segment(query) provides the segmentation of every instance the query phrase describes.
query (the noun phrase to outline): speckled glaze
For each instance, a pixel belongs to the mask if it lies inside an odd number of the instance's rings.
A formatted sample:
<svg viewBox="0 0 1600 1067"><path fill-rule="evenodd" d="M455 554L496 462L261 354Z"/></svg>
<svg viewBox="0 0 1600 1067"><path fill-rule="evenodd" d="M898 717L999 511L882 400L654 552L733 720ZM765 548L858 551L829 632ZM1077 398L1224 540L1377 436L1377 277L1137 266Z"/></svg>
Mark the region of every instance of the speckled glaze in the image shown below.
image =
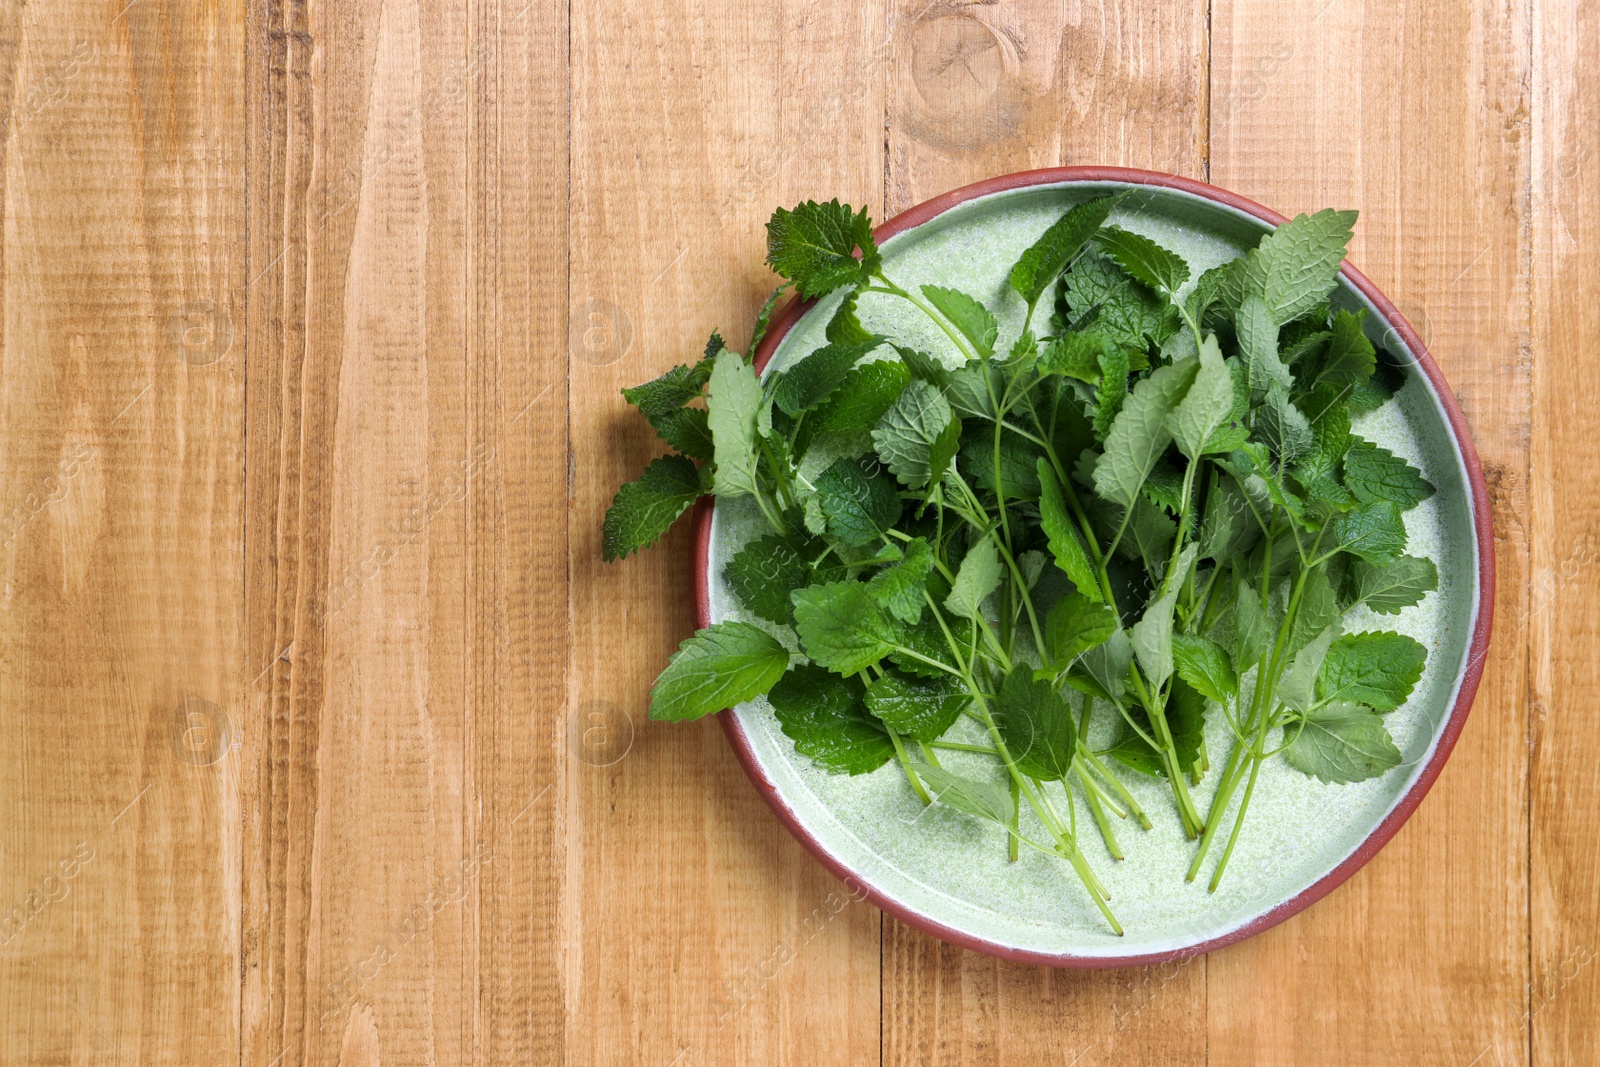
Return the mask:
<svg viewBox="0 0 1600 1067"><path fill-rule="evenodd" d="M1193 884L1183 879L1195 846L1184 838L1164 782L1123 774L1155 825L1145 833L1129 820L1116 828L1127 860L1112 863L1091 823L1083 821L1082 844L1127 934L1112 936L1066 863L1024 848L1019 863L1007 863L1004 831L947 809L922 807L896 764L857 778L826 774L795 752L763 698L722 713L726 734L752 779L785 824L827 866L900 920L965 947L1008 958L1057 966L1120 966L1190 956L1246 937L1299 911L1336 887L1390 839L1435 779L1467 715L1487 646L1493 589L1492 535L1478 459L1453 396L1412 329L1371 283L1346 264L1336 302L1368 309L1368 335L1409 361L1407 383L1391 404L1356 421L1355 431L1409 459L1439 490L1406 516L1411 553L1433 557L1440 571L1440 589L1397 616L1347 615L1346 632L1385 628L1413 635L1430 649L1425 673L1406 705L1385 718L1405 761L1380 778L1349 785L1324 785L1275 760L1267 763L1227 877L1215 895L1205 890L1209 869ZM1023 307L1004 279L1012 263L1069 205L1108 191L1126 190L1111 221L1151 237L1187 258L1194 276L1250 247L1282 217L1232 194L1175 176L1107 168L1068 168L1006 176L950 193L904 213L877 229L887 274L907 288L930 282L959 288L981 298L998 314L1002 347L1020 330ZM749 618L723 586L722 564L762 527L754 511L703 501L697 514L699 624ZM759 367L785 367L819 347L836 298L787 306L757 356ZM863 324L956 360L946 341L914 308L867 293L858 304ZM1194 792L1198 809L1206 811L1233 740L1221 715L1213 715L1207 738L1213 769ZM940 758L957 771L1002 780L995 761L951 751ZM1101 708L1097 721L1109 733L1108 713Z"/></svg>

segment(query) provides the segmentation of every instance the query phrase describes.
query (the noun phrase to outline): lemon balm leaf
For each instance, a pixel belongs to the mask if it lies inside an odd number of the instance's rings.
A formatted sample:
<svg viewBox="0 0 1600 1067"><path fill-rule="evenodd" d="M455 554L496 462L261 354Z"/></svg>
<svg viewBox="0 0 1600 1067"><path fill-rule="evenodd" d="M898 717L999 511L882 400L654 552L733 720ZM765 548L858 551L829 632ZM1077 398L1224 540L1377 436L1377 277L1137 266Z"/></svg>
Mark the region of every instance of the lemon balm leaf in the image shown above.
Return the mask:
<svg viewBox="0 0 1600 1067"><path fill-rule="evenodd" d="M790 652L772 636L754 625L728 621L701 630L684 642L652 687L649 711L650 718L662 721L684 721L725 709L766 693L788 668Z"/></svg>
<svg viewBox="0 0 1600 1067"><path fill-rule="evenodd" d="M602 555L607 562L618 560L655 543L697 499L702 491L699 472L691 461L681 456L663 456L652 462L638 480L620 486L606 514L602 534Z"/></svg>
<svg viewBox="0 0 1600 1067"><path fill-rule="evenodd" d="M831 343L811 353L780 375L773 388L773 401L780 410L792 416L811 410L829 398L864 355L877 345L875 339L870 338L863 344Z"/></svg>
<svg viewBox="0 0 1600 1067"><path fill-rule="evenodd" d="M1074 584L1080 595L1095 603L1101 602L1102 596L1094 570L1082 541L1069 516L1063 499L1061 486L1047 460L1042 457L1036 461L1036 471L1040 484L1040 523L1055 562Z"/></svg>
<svg viewBox="0 0 1600 1067"><path fill-rule="evenodd" d="M980 357L992 356L998 332L997 322L992 313L978 300L958 290L925 284L921 290L925 298L967 339Z"/></svg>
<svg viewBox="0 0 1600 1067"><path fill-rule="evenodd" d="M674 411L702 396L704 387L709 379L712 367L711 361L703 360L694 365L678 364L655 379L642 385L621 389L626 400L652 421L660 415Z"/></svg>
<svg viewBox="0 0 1600 1067"><path fill-rule="evenodd" d="M752 495L758 493L756 446L761 390L753 366L736 353L724 350L716 355L710 377L711 394L708 403L708 426L713 439L716 463L715 489L718 496L729 497Z"/></svg>
<svg viewBox="0 0 1600 1067"><path fill-rule="evenodd" d="M1378 715L1356 703L1338 702L1304 714L1302 724L1292 723L1285 728L1293 740L1284 753L1286 761L1301 772L1327 783L1350 783L1378 776L1401 763L1401 754Z"/></svg>
<svg viewBox="0 0 1600 1067"><path fill-rule="evenodd" d="M1009 820L1011 805L1004 791L991 783L976 781L936 767L919 767L917 773L938 801L956 810L1004 825Z"/></svg>
<svg viewBox="0 0 1600 1067"><path fill-rule="evenodd" d="M1234 405L1233 382L1214 335L1208 335L1198 349L1199 367L1193 384L1183 398L1167 417L1168 429L1181 452L1192 461L1205 453L1217 430L1230 419Z"/></svg>
<svg viewBox="0 0 1600 1067"><path fill-rule="evenodd" d="M814 433L846 433L870 429L894 403L911 379L910 373L902 363L884 360L877 360L858 365L846 374L828 401L812 414Z"/></svg>
<svg viewBox="0 0 1600 1067"><path fill-rule="evenodd" d="M898 633L896 625L879 607L867 591L864 583L850 581L811 586L793 593L796 627L805 654L818 664L842 675L853 675L879 662L895 648Z"/></svg>
<svg viewBox="0 0 1600 1067"><path fill-rule="evenodd" d="M919 490L927 486L933 474L933 451L953 417L950 405L938 389L924 381L916 380L907 385L873 430L872 439L878 453L898 480L910 489Z"/></svg>
<svg viewBox="0 0 1600 1067"><path fill-rule="evenodd" d="M790 669L772 688L768 696L783 733L795 742L796 750L829 773L859 775L877 769L894 757L893 744L885 731L867 710L863 688L858 680L841 677L816 666L803 664Z"/></svg>
<svg viewBox="0 0 1600 1067"><path fill-rule="evenodd" d="M1173 641L1173 654L1175 669L1179 677L1206 697L1219 703L1226 703L1237 694L1239 687L1237 675L1228 653L1217 643L1202 636L1190 634L1177 634Z"/></svg>
<svg viewBox="0 0 1600 1067"><path fill-rule="evenodd" d="M1051 608L1046 620L1045 639L1051 661L1059 667L1068 665L1082 654L1106 641L1119 627L1117 616L1107 605L1074 592L1069 592L1060 597Z"/></svg>
<svg viewBox="0 0 1600 1067"><path fill-rule="evenodd" d="M791 592L809 584L812 574L811 566L788 537L769 535L749 542L725 566L724 575L729 587L744 606L759 617L781 625L792 624Z"/></svg>
<svg viewBox="0 0 1600 1067"><path fill-rule="evenodd" d="M868 592L886 611L903 623L916 624L922 620L925 590L934 565L934 555L927 541L919 536L906 544L901 560L890 564L867 582Z"/></svg>
<svg viewBox="0 0 1600 1067"><path fill-rule="evenodd" d="M1017 767L1029 776L1041 781L1060 780L1071 772L1076 747L1076 727L1070 711L1062 697L1048 681L1034 681L1032 669L1024 665L1017 665L1005 677L996 705L996 720Z"/></svg>
<svg viewBox="0 0 1600 1067"><path fill-rule="evenodd" d="M981 603L998 588L1002 575L1002 566L992 539L984 538L970 548L962 561L949 595L945 601L945 608L954 614L967 619L979 619Z"/></svg>
<svg viewBox="0 0 1600 1067"><path fill-rule="evenodd" d="M1427 593L1438 588L1437 566L1429 559L1403 555L1383 566L1363 562L1357 563L1352 572L1356 603L1364 604L1378 614L1395 614L1420 602Z"/></svg>
<svg viewBox="0 0 1600 1067"><path fill-rule="evenodd" d="M1411 465L1385 448L1357 438L1343 455L1345 485L1360 502L1392 501L1403 511L1434 495L1435 488Z"/></svg>
<svg viewBox="0 0 1600 1067"><path fill-rule="evenodd" d="M901 511L901 504L894 483L882 473L869 470L858 458L840 457L815 480L816 493L830 534L846 545L858 548L879 541L887 530L892 528Z"/></svg>
<svg viewBox="0 0 1600 1067"><path fill-rule="evenodd" d="M790 280L803 297L816 298L843 286L862 283L876 271L881 261L872 236L871 219L865 210L857 211L835 199L827 203L807 201L790 210L778 209L767 224L767 263L781 276Z"/></svg>
<svg viewBox="0 0 1600 1067"><path fill-rule="evenodd" d="M1104 252L1132 277L1149 287L1170 296L1186 283L1190 274L1187 263L1177 254L1163 247L1144 235L1111 226L1100 231L1096 236L1096 241Z"/></svg>
<svg viewBox="0 0 1600 1067"><path fill-rule="evenodd" d="M1392 562L1405 548L1407 536L1399 506L1392 501L1379 500L1340 515L1333 520L1331 527L1340 548L1370 563L1382 565Z"/></svg>
<svg viewBox="0 0 1600 1067"><path fill-rule="evenodd" d="M1131 508L1140 495L1143 484L1172 438L1166 423L1167 416L1184 396L1194 379L1199 362L1191 362L1186 365L1171 365L1157 369L1130 392L1107 435L1105 450L1094 469L1095 489L1103 498L1124 508Z"/></svg>
<svg viewBox="0 0 1600 1067"><path fill-rule="evenodd" d="M1427 658L1427 649L1413 637L1389 631L1349 634L1331 644L1317 679L1319 696L1324 701L1356 701L1381 711L1393 711L1404 703L1421 677Z"/></svg>
<svg viewBox="0 0 1600 1067"><path fill-rule="evenodd" d="M1037 304L1042 295L1106 221L1115 203L1114 196L1102 196L1074 206L1048 228L1040 238L1024 252L1009 273L1008 282L1030 307Z"/></svg>
<svg viewBox="0 0 1600 1067"><path fill-rule="evenodd" d="M944 735L960 716L970 698L960 681L947 675L931 678L916 677L890 668L866 689L866 708L887 726L903 736L917 741L931 742Z"/></svg>
<svg viewBox="0 0 1600 1067"><path fill-rule="evenodd" d="M1299 215L1266 237L1246 257L1242 280L1243 292L1260 296L1276 325L1285 324L1314 309L1333 291L1358 212L1326 209L1311 215Z"/></svg>

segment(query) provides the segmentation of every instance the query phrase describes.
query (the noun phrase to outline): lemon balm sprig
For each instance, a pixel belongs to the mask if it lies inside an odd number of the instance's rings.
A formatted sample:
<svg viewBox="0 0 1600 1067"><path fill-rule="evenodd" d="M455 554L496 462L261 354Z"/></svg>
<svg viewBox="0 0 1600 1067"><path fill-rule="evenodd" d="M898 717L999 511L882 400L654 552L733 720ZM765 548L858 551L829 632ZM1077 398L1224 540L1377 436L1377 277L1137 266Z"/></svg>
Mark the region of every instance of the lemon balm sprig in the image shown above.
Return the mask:
<svg viewBox="0 0 1600 1067"><path fill-rule="evenodd" d="M1130 784L1143 776L1165 780L1176 824L1198 845L1186 876L1196 879L1226 826L1226 841L1209 884L1215 890L1240 841L1265 761L1276 757L1328 783L1361 780L1400 762L1381 717L1402 704L1420 675L1426 650L1396 632L1345 633L1345 617L1359 607L1389 614L1418 603L1438 582L1432 562L1405 554L1403 513L1433 491L1414 467L1354 432L1351 419L1388 401L1401 379L1364 335L1362 316L1329 304L1354 213L1301 215L1243 255L1200 273L1149 237L1115 224L1115 196L1074 203L1017 257L1006 297L989 305L956 287L901 284L884 265L867 214L833 200L777 211L768 226L768 262L802 298L834 297L823 345L763 377L715 334L701 357L625 393L671 450L619 491L606 518L602 551L615 560L652 543L706 491L763 525L727 562L722 578L742 612L687 639L652 688L651 717L683 721L763 696L798 753L830 773L865 774L895 763L908 800L994 823L1013 862L1022 844L1063 859L1111 931L1123 930L1080 839L1079 804L1114 862L1127 854L1115 828L1155 825ZM1215 721L1229 750L1209 812L1202 814L1189 789L1209 771L1206 724ZM898 323L890 305L903 303L935 328L932 352L904 332L862 323ZM764 333L777 293L759 314L752 351Z"/></svg>

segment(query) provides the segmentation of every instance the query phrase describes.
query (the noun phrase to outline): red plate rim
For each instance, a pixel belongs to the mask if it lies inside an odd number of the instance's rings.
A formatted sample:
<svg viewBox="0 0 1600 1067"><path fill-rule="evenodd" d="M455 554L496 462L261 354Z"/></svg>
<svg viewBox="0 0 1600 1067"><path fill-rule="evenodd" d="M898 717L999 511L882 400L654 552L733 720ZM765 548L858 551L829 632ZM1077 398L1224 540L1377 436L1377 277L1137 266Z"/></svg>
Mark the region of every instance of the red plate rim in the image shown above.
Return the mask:
<svg viewBox="0 0 1600 1067"><path fill-rule="evenodd" d="M778 818L812 855L850 888L857 899L865 899L903 923L962 948L1021 963L1072 968L1104 968L1147 965L1187 959L1244 940L1295 915L1333 891L1373 857L1411 816L1439 775L1464 726L1481 679L1491 636L1495 586L1492 520L1478 454L1457 399L1423 342L1397 308L1368 278L1346 261L1341 272L1372 304L1404 341L1431 385L1445 413L1468 475L1478 556L1478 612L1459 689L1436 746L1418 776L1376 828L1340 864L1304 890L1244 924L1217 937L1182 948L1143 954L1092 956L1042 952L1000 944L945 925L889 897L834 856L801 823L757 762L748 738L731 710L719 714L726 737L753 784ZM1182 176L1129 168L1085 166L1030 170L991 178L937 196L896 215L873 230L878 243L922 224L962 203L1011 189L1072 183L1117 183L1165 187L1208 199L1277 226L1288 220L1282 215L1233 192ZM696 616L700 627L710 626L709 563L712 497L699 500L694 517ZM813 304L794 297L776 314L754 358L757 371L763 369L788 331Z"/></svg>

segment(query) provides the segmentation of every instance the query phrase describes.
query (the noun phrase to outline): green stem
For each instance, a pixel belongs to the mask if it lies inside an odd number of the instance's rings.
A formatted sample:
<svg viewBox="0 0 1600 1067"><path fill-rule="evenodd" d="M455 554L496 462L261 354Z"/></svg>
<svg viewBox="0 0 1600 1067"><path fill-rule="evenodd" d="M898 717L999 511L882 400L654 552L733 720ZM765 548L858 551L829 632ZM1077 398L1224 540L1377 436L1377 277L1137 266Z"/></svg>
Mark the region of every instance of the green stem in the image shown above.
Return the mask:
<svg viewBox="0 0 1600 1067"><path fill-rule="evenodd" d="M1028 619L1036 651L1043 657L1046 647L1042 631L1030 593L1020 569L1009 548L1003 548L1002 554L1015 584L1017 594L1021 600Z"/></svg>
<svg viewBox="0 0 1600 1067"><path fill-rule="evenodd" d="M1198 347L1202 343L1203 338L1198 321L1194 319L1186 305L1178 300L1174 293L1169 292L1168 295L1171 302L1177 309L1185 324L1189 327Z"/></svg>
<svg viewBox="0 0 1600 1067"><path fill-rule="evenodd" d="M1091 897L1114 932L1119 937L1124 935L1124 930L1111 911L1105 897L1095 891L1095 886L1098 882L1079 851L1073 846L1065 855L1079 875L1081 880L1089 890Z"/></svg>
<svg viewBox="0 0 1600 1067"><path fill-rule="evenodd" d="M1156 733L1156 747L1173 792L1186 835L1191 840L1196 839L1205 827L1195 808L1183 773L1177 762L1175 746L1165 714L1165 710L1149 692L1135 665L1130 664L1129 673L1136 695L1143 705Z"/></svg>
<svg viewBox="0 0 1600 1067"><path fill-rule="evenodd" d="M1119 699L1113 698L1113 705L1127 726L1141 739L1153 748L1160 748L1157 739L1140 727Z"/></svg>
<svg viewBox="0 0 1600 1067"><path fill-rule="evenodd" d="M1009 845L1009 862L1016 862L1018 858L1018 839L1020 835L1020 796L1019 785L1016 779L1012 778L1009 783L1012 803L1011 830Z"/></svg>
<svg viewBox="0 0 1600 1067"><path fill-rule="evenodd" d="M1017 595L1021 598L1028 617L1036 649L1042 654L1045 646L1039 622L1025 581L1013 555L1013 543L1008 513L1002 468L1003 414L999 398L995 395L992 378L985 372L986 386L996 414L992 453L996 503L1002 537L996 543L1011 573Z"/></svg>
<svg viewBox="0 0 1600 1067"><path fill-rule="evenodd" d="M1210 882L1209 891L1215 893L1237 842L1247 809L1257 782L1262 760L1252 755L1250 762L1251 766L1249 778L1238 815L1235 820L1227 845Z"/></svg>
<svg viewBox="0 0 1600 1067"><path fill-rule="evenodd" d="M934 741L928 743L932 748L975 753L992 756L998 756L998 751L991 746L976 745L956 742Z"/></svg>
<svg viewBox="0 0 1600 1067"><path fill-rule="evenodd" d="M1104 560L1108 561L1114 556L1122 538L1131 520L1132 512L1137 504L1137 500L1134 506L1130 506L1124 509L1122 517L1104 555ZM1104 571L1104 561L1101 569Z"/></svg>
<svg viewBox="0 0 1600 1067"><path fill-rule="evenodd" d="M864 291L881 293L897 296L908 301L918 308L943 331L960 353L970 360L979 358L978 354L958 331L952 329L945 319L932 305L890 281L880 273L878 277L883 282L883 286L866 286Z"/></svg>
<svg viewBox="0 0 1600 1067"><path fill-rule="evenodd" d="M1151 829L1151 823L1142 809L1127 790L1089 748L1087 742L1089 733L1093 702L1092 698L1085 693L1077 726L1076 741L1076 761L1081 764L1080 773L1086 768L1094 771L1111 786L1126 807L1137 819L1145 830ZM1106 797L1103 790L1099 790L1102 796L1115 808L1116 804ZM1093 780L1085 776L1086 788Z"/></svg>
<svg viewBox="0 0 1600 1067"><path fill-rule="evenodd" d="M769 523L775 532L781 535L787 535L790 531L788 526L777 512L775 512L763 493L757 490L754 495L758 505Z"/></svg>
<svg viewBox="0 0 1600 1067"><path fill-rule="evenodd" d="M1034 435L1010 422L1001 420L1000 425L1005 429L1018 435L1031 442L1047 449L1050 447L1046 441L1040 437Z"/></svg>
<svg viewBox="0 0 1600 1067"><path fill-rule="evenodd" d="M1189 463L1184 476L1177 533L1165 575L1162 582L1162 593L1169 591L1185 539L1191 514L1191 500L1194 474L1199 464L1199 459Z"/></svg>
<svg viewBox="0 0 1600 1067"><path fill-rule="evenodd" d="M899 762L914 790L925 806L930 805L932 800L916 773L910 761L899 734L891 728L884 726L891 740Z"/></svg>
<svg viewBox="0 0 1600 1067"><path fill-rule="evenodd" d="M1197 603L1204 605L1201 615L1200 626L1192 632L1203 635L1209 631L1214 623L1213 608L1219 601L1212 596L1221 574L1226 570L1231 570L1232 565L1218 561L1213 568L1204 591L1198 598Z"/></svg>
<svg viewBox="0 0 1600 1067"><path fill-rule="evenodd" d="M1115 835L1087 772L1080 766L1077 770L1092 815L1100 831L1108 852L1113 860L1120 861L1125 858L1116 839ZM1062 782L1065 789L1066 780Z"/></svg>
<svg viewBox="0 0 1600 1067"><path fill-rule="evenodd" d="M1060 853L1068 858L1098 908L1119 937L1123 930L1108 907L1104 890L1077 848L1074 840L1066 834L1042 797L1036 796L1008 750L994 720L982 691L972 674L972 663L962 658L960 648L931 595L924 590L925 603L934 611L934 617L944 635L952 653L963 667L964 681L999 757L1018 791L1024 797L1056 840Z"/></svg>
<svg viewBox="0 0 1600 1067"><path fill-rule="evenodd" d="M1110 586L1105 557L1102 553L1092 524L1078 497L1070 475L1066 470L1050 440L1046 439L1042 443L1048 458L1057 476L1063 495L1076 521L1095 570L1104 600L1113 610L1117 610L1117 603ZM1035 415L1035 423L1043 434L1044 429Z"/></svg>
<svg viewBox="0 0 1600 1067"><path fill-rule="evenodd" d="M1084 788L1098 797L1101 803L1114 815L1119 819L1126 819L1128 814L1106 790L1094 780L1082 758L1074 755L1074 769L1084 780Z"/></svg>
<svg viewBox="0 0 1600 1067"><path fill-rule="evenodd" d="M955 478L958 486L976 511L976 516L952 504L953 510L995 544L997 551L1009 559L1009 554L1004 543L994 536L995 526L989 519L986 511L963 479L956 473ZM1012 668L1012 658L979 610L973 620L982 631L997 658L1008 672ZM955 578L947 569L941 567L942 572L953 583ZM1015 563L1013 559L1010 564L1015 568Z"/></svg>
<svg viewBox="0 0 1600 1067"><path fill-rule="evenodd" d="M933 598L924 588L923 594L925 603L933 613L933 617L939 626L956 661L959 668L958 673L975 693L976 686L970 684L972 680L968 660L963 659L960 647Z"/></svg>
<svg viewBox="0 0 1600 1067"><path fill-rule="evenodd" d="M963 672L940 661L933 659L911 649L899 646L891 646L896 653L918 661L957 677L964 677Z"/></svg>
<svg viewBox="0 0 1600 1067"><path fill-rule="evenodd" d="M1064 824L1040 781L1037 791L1033 787L1035 783L1031 778L1023 778L1024 788L1028 791L1030 802L1047 824L1051 826L1059 843L1076 842L1076 814L1075 807L1069 807L1070 827Z"/></svg>
<svg viewBox="0 0 1600 1067"><path fill-rule="evenodd" d="M758 437L760 449L777 484L780 495L784 498L787 507L795 507L795 501L789 484L789 480L765 437Z"/></svg>
<svg viewBox="0 0 1600 1067"><path fill-rule="evenodd" d="M1258 667L1256 687L1253 695L1251 725L1254 729L1254 737L1248 751L1250 777L1231 831L1228 844L1210 883L1210 891L1216 891L1242 828L1261 766L1265 758L1264 750L1266 735L1273 726L1274 716L1268 712L1276 705L1275 688L1285 666L1288 636L1295 624L1302 596L1311 568L1302 567L1285 610L1285 616L1269 658L1265 657ZM1229 797L1236 786L1239 770L1231 760L1229 772L1233 780L1224 782ZM1205 842L1191 869L1191 880L1204 854ZM1320 544L1321 532L1312 546L1313 554ZM1217 800L1225 806L1226 799L1220 789ZM1235 754L1236 760L1245 746L1240 745ZM1215 803L1214 810L1221 811Z"/></svg>
<svg viewBox="0 0 1600 1067"><path fill-rule="evenodd" d="M1120 781L1087 746L1082 744L1080 739L1079 755L1116 794L1127 809L1139 822L1143 830L1149 830L1153 827L1147 815L1132 795Z"/></svg>
<svg viewBox="0 0 1600 1067"><path fill-rule="evenodd" d="M1223 773L1219 786L1207 816L1207 825L1186 875L1186 880L1192 882L1197 876L1225 814L1238 783L1240 765L1248 746L1242 739L1235 746Z"/></svg>
<svg viewBox="0 0 1600 1067"><path fill-rule="evenodd" d="M1052 426L1048 431L1038 416L1037 412L1033 412L1034 424L1041 437L1034 438L1044 450L1059 483L1066 483L1068 475L1051 440L1054 430L1054 419L1052 415Z"/></svg>
<svg viewBox="0 0 1600 1067"><path fill-rule="evenodd" d="M985 637L987 643L995 658L1007 673L1012 669L1013 663L1012 659L1002 643L980 611L972 620Z"/></svg>

